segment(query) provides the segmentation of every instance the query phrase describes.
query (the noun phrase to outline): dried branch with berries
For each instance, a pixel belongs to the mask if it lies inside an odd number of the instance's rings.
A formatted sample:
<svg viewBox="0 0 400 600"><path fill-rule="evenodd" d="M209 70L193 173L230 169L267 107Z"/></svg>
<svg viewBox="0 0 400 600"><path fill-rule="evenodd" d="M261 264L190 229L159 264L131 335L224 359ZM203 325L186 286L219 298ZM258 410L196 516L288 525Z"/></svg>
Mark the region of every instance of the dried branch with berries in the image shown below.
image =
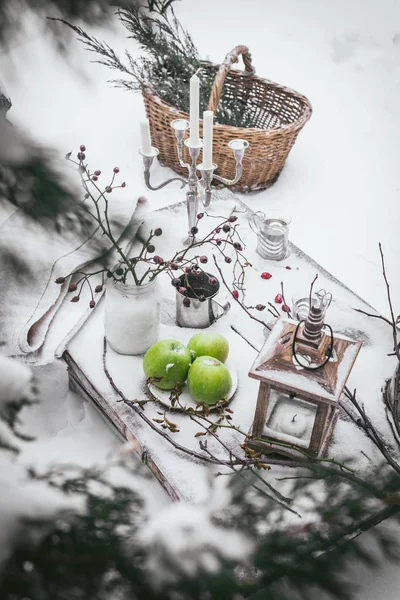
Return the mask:
<svg viewBox="0 0 400 600"><path fill-rule="evenodd" d="M151 230L145 239L136 234L136 254L132 256L122 247L112 229L109 214L109 196L117 188L125 188L127 183L116 184L120 171L119 167L114 167L110 180L101 186L99 182L102 174L98 169L92 171L86 163L86 147L81 145L74 161L71 151L65 158L77 166L84 191L82 207L96 223L118 256L118 263L109 265L111 253L105 254L101 267L92 272L79 271L73 274L78 277L69 287L69 291L75 293L70 302L78 302L85 286L89 288L91 296L89 305L92 309L96 304L95 295L103 290L104 283L107 278L126 284L142 285L150 282L164 271L171 279L171 283L184 297L183 306L190 306L191 300L195 298L201 301L206 299L202 294L198 294L196 284L200 277L206 277L212 293L213 287L218 288L217 279L204 271L203 266L208 263L208 257L204 254L205 248L211 249L213 257L217 254L228 264L232 263L233 278L230 289L234 298L238 299L240 290L244 298L244 289L245 269L251 265L243 254L244 245L238 230L237 216L230 216L226 218L221 216L212 216L220 221L204 237L196 237L199 232L199 223L206 213L198 213L195 226L191 230L192 241L189 245L177 251L169 258L156 254L156 239L164 233L160 227ZM100 274L102 278L102 284L92 287L91 278ZM56 283L63 284L73 273L57 278ZM264 306L258 305L256 310L264 310ZM199 253L193 254L198 249Z"/></svg>

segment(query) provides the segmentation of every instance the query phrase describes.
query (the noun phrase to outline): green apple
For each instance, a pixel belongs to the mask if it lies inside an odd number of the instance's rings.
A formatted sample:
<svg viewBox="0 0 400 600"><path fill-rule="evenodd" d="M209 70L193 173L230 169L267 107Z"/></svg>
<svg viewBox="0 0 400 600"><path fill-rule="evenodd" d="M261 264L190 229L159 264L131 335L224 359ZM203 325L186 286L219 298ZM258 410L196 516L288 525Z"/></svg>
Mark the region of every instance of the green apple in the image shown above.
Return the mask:
<svg viewBox="0 0 400 600"><path fill-rule="evenodd" d="M229 344L226 338L218 332L200 332L191 337L187 346L194 358L201 356L210 356L216 358L224 364L228 356L229 350Z"/></svg>
<svg viewBox="0 0 400 600"><path fill-rule="evenodd" d="M231 389L232 383L231 377L228 369L221 361L211 356L202 356L195 359L190 368L187 381L189 391L193 399L198 403L204 403L212 405L227 397Z"/></svg>
<svg viewBox="0 0 400 600"><path fill-rule="evenodd" d="M154 380L153 383L159 388L165 390L172 390L178 382L183 382L186 380L188 371L191 364L191 354L187 347L178 341L169 339L159 341L150 347L144 355L143 366L146 378L160 378L160 381Z"/></svg>

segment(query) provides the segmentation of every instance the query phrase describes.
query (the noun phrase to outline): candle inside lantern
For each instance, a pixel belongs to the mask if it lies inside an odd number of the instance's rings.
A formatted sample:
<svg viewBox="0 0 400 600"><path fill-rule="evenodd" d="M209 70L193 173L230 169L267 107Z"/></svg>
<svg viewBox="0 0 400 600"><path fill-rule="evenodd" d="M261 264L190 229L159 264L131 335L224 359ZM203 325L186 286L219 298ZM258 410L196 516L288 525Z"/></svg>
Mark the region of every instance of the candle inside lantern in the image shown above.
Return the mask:
<svg viewBox="0 0 400 600"><path fill-rule="evenodd" d="M152 145L150 131L149 121L150 120L146 119L141 122L140 126L141 132L141 150L144 155L152 155Z"/></svg>
<svg viewBox="0 0 400 600"><path fill-rule="evenodd" d="M296 412L286 413L281 415L279 420L276 424L276 429L282 433L296 437L302 438L306 432L308 427L308 423L307 419L303 414Z"/></svg>
<svg viewBox="0 0 400 600"><path fill-rule="evenodd" d="M198 146L200 141L199 134L199 79L195 73L190 80L190 132L189 145L194 147Z"/></svg>
<svg viewBox="0 0 400 600"><path fill-rule="evenodd" d="M213 111L209 110L203 112L203 169L212 169L213 167L212 157L213 135Z"/></svg>

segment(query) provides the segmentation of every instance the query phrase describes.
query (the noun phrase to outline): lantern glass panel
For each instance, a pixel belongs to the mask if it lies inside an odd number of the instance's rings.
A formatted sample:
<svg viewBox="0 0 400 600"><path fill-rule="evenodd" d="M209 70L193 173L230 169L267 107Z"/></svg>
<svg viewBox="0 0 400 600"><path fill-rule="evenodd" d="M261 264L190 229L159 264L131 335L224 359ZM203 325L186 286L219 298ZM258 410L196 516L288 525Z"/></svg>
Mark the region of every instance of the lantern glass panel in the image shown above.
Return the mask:
<svg viewBox="0 0 400 600"><path fill-rule="evenodd" d="M263 437L272 437L281 441L295 444L300 447L308 448L310 441L317 410L317 406L310 402L294 397L288 393L272 389L270 392L269 404L266 419L262 433Z"/></svg>

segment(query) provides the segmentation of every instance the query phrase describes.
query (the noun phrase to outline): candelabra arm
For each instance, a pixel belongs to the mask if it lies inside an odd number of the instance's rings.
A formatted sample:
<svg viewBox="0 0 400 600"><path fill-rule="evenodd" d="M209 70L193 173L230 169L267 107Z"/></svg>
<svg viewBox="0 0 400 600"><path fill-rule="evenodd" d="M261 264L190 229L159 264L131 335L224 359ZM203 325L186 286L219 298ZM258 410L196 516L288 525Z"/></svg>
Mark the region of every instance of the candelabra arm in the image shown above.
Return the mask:
<svg viewBox="0 0 400 600"><path fill-rule="evenodd" d="M144 178L146 186L149 190L156 191L161 189L170 183L174 181L179 181L182 183L181 190L186 184L187 186L187 181L179 177L174 177L167 180L157 186L153 186L150 182L150 170L153 163L154 159L158 154L159 152L156 148L152 147L152 151L151 155L145 154L141 151L140 152L143 158L144 168Z"/></svg>
<svg viewBox="0 0 400 600"><path fill-rule="evenodd" d="M230 179L223 178L217 175L214 175L214 179L228 186L234 185L241 179L243 169L242 164L243 159L245 151L249 147L249 143L243 139L236 139L229 142L228 146L233 152L236 164L236 173L234 179L228 180Z"/></svg>
<svg viewBox="0 0 400 600"><path fill-rule="evenodd" d="M187 181L178 177L171 178L156 186L151 185L150 180L150 172L145 170L144 174L144 178L145 182L147 188L153 191L156 191L161 189L170 183L174 181L180 181L182 184L180 189L181 189L187 185Z"/></svg>
<svg viewBox="0 0 400 600"><path fill-rule="evenodd" d="M243 169L242 164L236 164L236 171L235 178L230 180L219 176L218 175L214 175L214 179L228 186L235 185L241 178Z"/></svg>

